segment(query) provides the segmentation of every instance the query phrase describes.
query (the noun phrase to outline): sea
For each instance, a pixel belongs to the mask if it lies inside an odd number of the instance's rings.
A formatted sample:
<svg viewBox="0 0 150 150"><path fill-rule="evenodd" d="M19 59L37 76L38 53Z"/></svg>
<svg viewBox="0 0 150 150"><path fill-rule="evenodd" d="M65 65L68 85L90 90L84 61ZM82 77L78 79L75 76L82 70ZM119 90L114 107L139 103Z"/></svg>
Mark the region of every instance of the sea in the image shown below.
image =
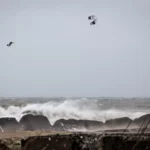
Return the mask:
<svg viewBox="0 0 150 150"><path fill-rule="evenodd" d="M22 118L21 117L27 114L39 115L43 115L46 116L52 125L58 120L61 119L75 119L80 120L78 119L95 120L105 122L106 120L124 117L128 117L132 119L134 119L146 114L150 114L150 98L131 98L99 97L52 97L48 98L42 97L0 97L0 118L7 117L13 117L17 119L18 121Z"/></svg>

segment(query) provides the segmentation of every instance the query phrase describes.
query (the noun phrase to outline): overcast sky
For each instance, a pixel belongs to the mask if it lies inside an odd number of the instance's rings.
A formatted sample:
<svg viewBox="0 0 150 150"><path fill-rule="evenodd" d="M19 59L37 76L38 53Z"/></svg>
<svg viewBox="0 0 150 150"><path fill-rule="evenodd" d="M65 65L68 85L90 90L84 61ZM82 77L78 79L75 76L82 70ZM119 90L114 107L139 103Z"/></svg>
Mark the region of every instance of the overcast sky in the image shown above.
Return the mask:
<svg viewBox="0 0 150 150"><path fill-rule="evenodd" d="M150 96L150 0L0 0L0 96L120 96L143 96L147 97ZM89 20L87 19L89 15L97 15L98 21L95 26L90 26ZM13 40L16 43L9 48L5 44Z"/></svg>

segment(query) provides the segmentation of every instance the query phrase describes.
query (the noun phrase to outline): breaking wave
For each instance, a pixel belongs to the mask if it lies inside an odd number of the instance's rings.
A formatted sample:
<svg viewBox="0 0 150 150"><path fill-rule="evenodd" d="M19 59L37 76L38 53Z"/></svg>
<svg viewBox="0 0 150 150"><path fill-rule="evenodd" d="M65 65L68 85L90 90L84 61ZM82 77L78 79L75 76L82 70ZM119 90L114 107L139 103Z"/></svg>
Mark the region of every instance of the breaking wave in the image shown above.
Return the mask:
<svg viewBox="0 0 150 150"><path fill-rule="evenodd" d="M46 116L49 120L52 125L55 121L59 119L79 119L94 120L101 121L105 122L105 120L123 117L128 117L132 119L134 119L146 114L150 112L144 109L142 110L134 108L127 109L123 109L121 105L117 107L115 106L117 105L111 105L111 107L109 102L103 101L91 99L82 98L82 99L69 100L57 101L50 101L42 103L31 103L21 106L17 106L11 105L6 108L1 106L0 109L0 117L14 117L19 121L24 114L42 115ZM125 104L123 108L127 107Z"/></svg>

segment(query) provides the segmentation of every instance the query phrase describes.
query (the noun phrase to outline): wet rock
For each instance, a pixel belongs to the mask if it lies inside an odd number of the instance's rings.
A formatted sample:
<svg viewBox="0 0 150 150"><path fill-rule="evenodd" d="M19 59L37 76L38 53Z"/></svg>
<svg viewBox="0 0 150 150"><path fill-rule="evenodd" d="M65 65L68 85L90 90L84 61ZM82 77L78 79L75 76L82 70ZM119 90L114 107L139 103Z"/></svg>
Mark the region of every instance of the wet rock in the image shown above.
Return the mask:
<svg viewBox="0 0 150 150"><path fill-rule="evenodd" d="M150 128L150 114L145 114L147 115L144 115L140 117L133 120L133 123L139 127L145 128L144 127Z"/></svg>
<svg viewBox="0 0 150 150"><path fill-rule="evenodd" d="M105 135L102 139L102 141L103 145L102 150L150 150L150 138L145 136L145 137L143 140L141 137L134 135L121 136L115 135L112 136L110 135L106 136Z"/></svg>
<svg viewBox="0 0 150 150"><path fill-rule="evenodd" d="M29 114L24 116L23 116L20 121L19 123L21 127L22 130L31 130L29 131L38 130L50 130L51 126L51 125L48 120L47 117L39 115L34 116L34 115Z"/></svg>
<svg viewBox="0 0 150 150"><path fill-rule="evenodd" d="M66 119L62 119L58 120L54 123L53 128L54 129L58 131L63 131L68 130L73 128L77 128L78 121L73 119L65 120Z"/></svg>
<svg viewBox="0 0 150 150"><path fill-rule="evenodd" d="M103 123L98 121L84 120L67 119L69 120L61 119L59 119L61 120L57 120L53 126L54 129L57 130L64 131L68 130L75 131L80 131L78 130L83 131L85 131L95 129L93 130L99 129L103 127Z"/></svg>
<svg viewBox="0 0 150 150"><path fill-rule="evenodd" d="M1 141L0 142L0 150L10 150L8 146L6 145L8 144L6 144Z"/></svg>
<svg viewBox="0 0 150 150"><path fill-rule="evenodd" d="M97 135L84 135L80 134L76 135L75 134L73 135L57 135L41 137L36 137L28 138L26 139L21 141L22 149L25 150L43 150L41 149L48 150L92 150L100 150L99 142L99 138L97 138ZM82 137L82 138L79 137L83 136ZM34 144L34 148L33 146Z"/></svg>
<svg viewBox="0 0 150 150"><path fill-rule="evenodd" d="M134 150L150 150L150 137L146 135L143 135L144 138L143 139L136 134L134 135L122 135L112 134L101 136L102 135L92 134L74 134L70 135L57 135L41 137L32 137L25 139L21 141L22 149L23 150Z"/></svg>
<svg viewBox="0 0 150 150"><path fill-rule="evenodd" d="M29 138L25 140L22 140L22 146L23 150L43 150L41 149L47 150L51 150L53 149L58 150L56 149L61 150L67 150L68 147L71 150L71 139L67 138L65 138L61 139L61 135L60 137L54 136L56 137L39 137ZM34 148L33 146L34 144Z"/></svg>
<svg viewBox="0 0 150 150"><path fill-rule="evenodd" d="M122 117L124 118L120 118L114 119L106 120L105 125L106 128L117 129L123 128L124 129L133 121L131 119L127 117Z"/></svg>
<svg viewBox="0 0 150 150"><path fill-rule="evenodd" d="M11 138L7 139L1 139L0 142L0 150L20 150L21 148L21 139L16 139Z"/></svg>
<svg viewBox="0 0 150 150"><path fill-rule="evenodd" d="M15 118L0 118L0 132L10 131L14 131L19 130L19 124Z"/></svg>

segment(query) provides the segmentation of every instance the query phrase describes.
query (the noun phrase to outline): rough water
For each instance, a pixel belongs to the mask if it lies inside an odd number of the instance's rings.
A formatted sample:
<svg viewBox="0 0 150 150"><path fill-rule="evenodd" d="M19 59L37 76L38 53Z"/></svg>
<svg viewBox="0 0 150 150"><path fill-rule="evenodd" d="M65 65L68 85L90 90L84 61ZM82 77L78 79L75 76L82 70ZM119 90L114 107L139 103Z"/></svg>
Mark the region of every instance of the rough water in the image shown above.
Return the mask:
<svg viewBox="0 0 150 150"><path fill-rule="evenodd" d="M65 119L79 119L94 120L101 121L105 122L105 120L123 117L128 117L132 119L134 119L146 114L150 113L150 98L104 98L100 97L88 98L74 97L44 98L26 98L28 97L22 98L24 97L16 98L7 98L1 97L0 100L0 117L14 117L19 121L23 115L28 114L35 114L42 115L46 116L49 120L52 125L55 121L62 118Z"/></svg>

